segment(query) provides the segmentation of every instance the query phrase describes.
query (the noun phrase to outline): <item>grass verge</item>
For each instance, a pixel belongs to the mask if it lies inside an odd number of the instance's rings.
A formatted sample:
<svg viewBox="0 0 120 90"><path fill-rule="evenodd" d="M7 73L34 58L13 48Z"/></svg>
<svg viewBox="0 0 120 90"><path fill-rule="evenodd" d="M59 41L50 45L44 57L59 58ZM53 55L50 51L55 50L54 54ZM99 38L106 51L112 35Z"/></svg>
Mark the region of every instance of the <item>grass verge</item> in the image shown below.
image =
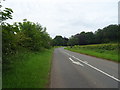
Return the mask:
<svg viewBox="0 0 120 90"><path fill-rule="evenodd" d="M3 74L3 88L45 88L49 80L48 78L49 78L50 69L51 65L52 54L54 49L49 49L51 50L45 50L39 53L27 52L22 53L11 58L16 59L11 61L15 61L10 65L11 69L4 73Z"/></svg>
<svg viewBox="0 0 120 90"><path fill-rule="evenodd" d="M85 49L81 48L73 48L75 47L72 48L69 47L65 48L65 49L75 52L88 55L93 56L100 58L101 58L114 61L116 62L120 62L120 60L118 58L118 53L115 51L104 50L94 49L89 49L83 48Z"/></svg>

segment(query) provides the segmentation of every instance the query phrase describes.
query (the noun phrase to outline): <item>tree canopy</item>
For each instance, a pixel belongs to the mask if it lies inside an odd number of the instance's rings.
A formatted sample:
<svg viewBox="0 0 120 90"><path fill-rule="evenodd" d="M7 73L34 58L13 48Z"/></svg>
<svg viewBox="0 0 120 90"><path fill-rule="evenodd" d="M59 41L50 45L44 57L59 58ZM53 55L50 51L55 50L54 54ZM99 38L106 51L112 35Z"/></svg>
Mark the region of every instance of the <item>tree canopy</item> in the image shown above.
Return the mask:
<svg viewBox="0 0 120 90"><path fill-rule="evenodd" d="M13 55L19 52L20 49L24 48L28 50L36 52L36 51L40 51L44 48L48 49L51 48L51 44L52 40L48 33L45 31L47 30L46 27L43 27L38 23L31 22L26 20L28 19L24 19L23 22L15 22L14 24L10 24L5 22L3 22L1 26L2 26L2 49L3 59L3 63L7 63L8 62L7 57L8 56ZM6 9L2 11L2 20L4 21L8 19L12 19L12 13L13 13L12 9L8 8L4 8Z"/></svg>
<svg viewBox="0 0 120 90"><path fill-rule="evenodd" d="M64 37L64 38L61 36L56 36L53 40L53 45L56 46L67 46L68 38Z"/></svg>
<svg viewBox="0 0 120 90"><path fill-rule="evenodd" d="M56 46L63 46L70 45L68 46L81 45L96 44L106 43L117 42L118 42L119 38L118 40L119 37L120 27L119 25L110 25L103 28L104 29L99 29L93 33L94 32L86 32L84 31L82 32L71 36L69 39L67 37L66 39L61 36L56 36L53 40L53 45Z"/></svg>

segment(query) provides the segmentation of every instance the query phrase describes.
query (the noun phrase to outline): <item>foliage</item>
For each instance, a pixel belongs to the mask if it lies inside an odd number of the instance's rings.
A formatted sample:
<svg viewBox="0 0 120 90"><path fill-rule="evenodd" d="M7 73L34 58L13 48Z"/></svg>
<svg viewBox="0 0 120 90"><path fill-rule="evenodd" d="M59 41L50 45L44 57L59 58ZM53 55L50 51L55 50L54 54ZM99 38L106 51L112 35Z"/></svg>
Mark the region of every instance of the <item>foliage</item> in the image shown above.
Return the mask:
<svg viewBox="0 0 120 90"><path fill-rule="evenodd" d="M72 36L71 38L70 36L68 43L67 44L71 46L76 45L78 45L78 39L80 39L74 36Z"/></svg>
<svg viewBox="0 0 120 90"><path fill-rule="evenodd" d="M8 71L4 73L3 72L3 76L2 80L3 80L2 84L3 89L6 88L45 88L46 86L49 82L49 75L51 64L52 54L54 49L53 48L51 49L46 49L41 52L41 51L36 53L34 52L29 51L29 52L25 50L21 50L21 52L20 52L14 56L12 56L9 58L13 61L15 61L10 65L8 66L13 69L9 69L9 71Z"/></svg>
<svg viewBox="0 0 120 90"><path fill-rule="evenodd" d="M3 64L7 64L11 62L12 61L8 58L11 56L16 55L14 54L19 53L20 48L25 48L29 50L37 52L37 51L41 51L43 48L47 48L47 49L51 48L51 42L52 40L48 33L46 32L46 28L41 26L39 23L35 23L28 21L26 20L28 19L24 19L23 22L16 22L13 24L12 25L5 22L3 22L1 26L2 26L2 50ZM13 11L11 10L13 9L5 8L7 9L3 10L2 15L3 13L2 18L2 20L12 19L12 15L11 15Z"/></svg>
<svg viewBox="0 0 120 90"><path fill-rule="evenodd" d="M91 45L76 45L71 48L72 47L68 47L65 49L69 49L68 50L76 52L85 54L94 56L107 59L110 60L111 60L115 61L120 62L120 60L118 58L118 50L119 52L118 48L118 44L95 44Z"/></svg>
<svg viewBox="0 0 120 90"><path fill-rule="evenodd" d="M2 14L2 21L4 21L0 26L2 26L2 55L3 77L3 88L43 88L48 82L48 74L50 70L51 59L52 55L53 49L50 49L51 47L52 40L48 33L45 31L48 30L44 27L43 27L38 23L31 22L26 19L23 20L23 22L16 22L13 24L6 23L5 20L10 19L12 19L12 13L13 13L12 9L8 8L4 8L6 9L1 12Z"/></svg>
<svg viewBox="0 0 120 90"><path fill-rule="evenodd" d="M97 29L99 30L95 32L97 42L100 43L105 43L114 42L118 42L118 32L120 29L120 27L117 25L110 25L102 29Z"/></svg>
<svg viewBox="0 0 120 90"><path fill-rule="evenodd" d="M118 49L118 44L95 44L91 45L82 45L78 46L80 45L74 46L74 48L78 48L89 49L93 50L94 49L98 49L111 51L115 50L116 52Z"/></svg>
<svg viewBox="0 0 120 90"><path fill-rule="evenodd" d="M56 46L67 46L68 38L64 37L64 38L61 36L56 36L53 40L53 45Z"/></svg>
<svg viewBox="0 0 120 90"><path fill-rule="evenodd" d="M1 12L0 12L2 16L2 21L9 19L12 19L12 15L11 14L13 13L12 9L8 8L4 8L6 9L4 10Z"/></svg>
<svg viewBox="0 0 120 90"><path fill-rule="evenodd" d="M96 44L109 43L113 43L120 42L120 36L119 38L120 30L120 26L118 25L109 25L109 26L102 28L104 29L99 29L93 33L94 32L84 32L84 31L80 33L73 35L68 39L69 38L64 38L61 36L56 36L53 40L53 45L56 46L65 46L69 45L67 46L82 45Z"/></svg>
<svg viewBox="0 0 120 90"><path fill-rule="evenodd" d="M22 23L20 22L12 24L14 25L7 24L3 24L2 27L2 35L3 39L2 37L3 41L2 39L3 47L2 46L3 54L3 63L5 58L6 60L6 56L16 54L14 53L18 52L18 48L21 47L23 47L33 51L39 51L43 48L50 48L51 46L51 39L47 32L46 33L46 28L44 28L39 24L38 23L36 24L32 22L28 21L26 21Z"/></svg>
<svg viewBox="0 0 120 90"><path fill-rule="evenodd" d="M83 45L94 44L107 43L114 42L118 42L119 39L118 38L119 36L120 26L116 25L110 25L102 29L98 29L98 30L94 32L96 33L90 32L81 32L79 35L79 33L70 37L68 43L68 45L73 45L71 46L78 45Z"/></svg>

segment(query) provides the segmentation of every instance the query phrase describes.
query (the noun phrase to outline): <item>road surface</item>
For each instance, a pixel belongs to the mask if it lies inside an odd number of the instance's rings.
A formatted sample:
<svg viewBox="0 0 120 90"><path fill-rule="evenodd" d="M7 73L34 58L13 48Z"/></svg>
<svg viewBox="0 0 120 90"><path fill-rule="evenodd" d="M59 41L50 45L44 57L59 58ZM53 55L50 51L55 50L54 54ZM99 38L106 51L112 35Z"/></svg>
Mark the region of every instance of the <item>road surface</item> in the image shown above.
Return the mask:
<svg viewBox="0 0 120 90"><path fill-rule="evenodd" d="M90 56L85 55L73 52L66 50L63 49L65 48L58 48L56 49L55 49L52 63L51 78L50 88L118 88L118 87L120 83L120 79L118 77L118 63L110 61L97 58Z"/></svg>

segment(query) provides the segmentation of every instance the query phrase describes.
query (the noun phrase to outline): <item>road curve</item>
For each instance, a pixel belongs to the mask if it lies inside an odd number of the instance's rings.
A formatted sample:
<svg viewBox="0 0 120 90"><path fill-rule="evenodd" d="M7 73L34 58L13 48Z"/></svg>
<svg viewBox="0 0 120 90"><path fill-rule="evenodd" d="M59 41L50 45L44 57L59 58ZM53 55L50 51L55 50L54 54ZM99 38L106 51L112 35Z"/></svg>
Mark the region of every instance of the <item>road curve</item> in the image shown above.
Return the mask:
<svg viewBox="0 0 120 90"><path fill-rule="evenodd" d="M90 56L77 53L66 50L63 49L65 48L57 48L56 50L55 48L52 64L51 77L50 88L118 88L118 87L120 83L120 79L118 77L118 63L110 61L97 58Z"/></svg>

